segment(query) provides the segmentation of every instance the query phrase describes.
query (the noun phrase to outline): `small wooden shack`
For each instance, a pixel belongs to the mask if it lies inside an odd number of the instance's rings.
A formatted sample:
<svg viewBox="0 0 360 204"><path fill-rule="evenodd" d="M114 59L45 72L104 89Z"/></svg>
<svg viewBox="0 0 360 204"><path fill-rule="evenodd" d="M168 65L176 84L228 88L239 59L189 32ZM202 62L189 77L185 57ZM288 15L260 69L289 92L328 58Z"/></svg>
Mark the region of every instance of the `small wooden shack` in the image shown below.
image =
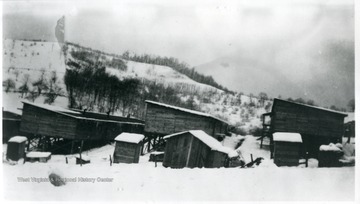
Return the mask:
<svg viewBox="0 0 360 204"><path fill-rule="evenodd" d="M166 145L164 158L163 163L164 167L178 168L182 168L187 167L192 168L199 167L197 168L207 167L205 168L223 167L227 166L227 163L229 156L233 156L235 151L227 147L222 146L222 144L208 134L201 130L190 130L169 135L164 137L166 140Z"/></svg>
<svg viewBox="0 0 360 204"><path fill-rule="evenodd" d="M110 116L107 117L102 114L87 113L65 109L60 107L43 104L39 104L27 102L23 102L23 112L21 122L20 131L31 134L57 138L63 138L73 140L113 140L115 136L125 131L127 132L142 133L144 128L144 124L137 122L127 122L124 117Z"/></svg>
<svg viewBox="0 0 360 204"><path fill-rule="evenodd" d="M343 155L344 154L341 148L342 147L339 143L338 146L335 144L331 143L328 145L321 145L319 149L318 163L318 167L341 167L342 165L343 164L339 161L340 159Z"/></svg>
<svg viewBox="0 0 360 204"><path fill-rule="evenodd" d="M18 161L18 160L24 158L25 160L25 149L27 138L23 136L15 136L11 138L10 139L7 144L7 154L6 156L7 160Z"/></svg>
<svg viewBox="0 0 360 204"><path fill-rule="evenodd" d="M215 117L209 114L201 112L183 108L157 102L146 100L145 132L145 133L150 134L160 135L162 136L174 133L190 130L202 130L215 138L217 133L227 133L229 124L225 121Z"/></svg>
<svg viewBox="0 0 360 204"><path fill-rule="evenodd" d="M270 117L270 126L268 131L264 131L264 134L270 135L270 146L272 154L273 152L273 147L271 135L276 132L295 132L301 134L303 143L302 155L305 155L308 151L310 156L317 156L320 144L328 144L331 142L336 143L341 141L344 133L344 119L347 115L347 114L323 108L287 101L275 98L273 104L271 113L264 114L264 117Z"/></svg>
<svg viewBox="0 0 360 204"><path fill-rule="evenodd" d="M273 134L274 147L274 163L278 166L297 166L299 165L300 153L301 149L302 141L301 135L297 133L279 132L277 132Z"/></svg>
<svg viewBox="0 0 360 204"><path fill-rule="evenodd" d="M115 138L116 144L113 157L114 159L114 163L138 163L141 151L142 145L141 141L143 140L145 136L141 134L130 133L126 133L124 132L119 135Z"/></svg>

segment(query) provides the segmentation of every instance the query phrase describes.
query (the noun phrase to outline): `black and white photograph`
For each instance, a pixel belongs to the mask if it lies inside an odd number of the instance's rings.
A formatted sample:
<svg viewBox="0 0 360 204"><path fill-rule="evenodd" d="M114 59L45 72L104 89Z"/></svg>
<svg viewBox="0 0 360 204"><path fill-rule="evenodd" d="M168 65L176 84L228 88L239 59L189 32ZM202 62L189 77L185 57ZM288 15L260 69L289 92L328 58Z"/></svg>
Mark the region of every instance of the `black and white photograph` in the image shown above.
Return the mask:
<svg viewBox="0 0 360 204"><path fill-rule="evenodd" d="M201 0L197 1L183 0L172 1L160 0L101 0L83 1L18 0L1 2L2 44L1 48L2 78L2 199L6 202L21 201L142 202L147 203L170 202L359 202L355 157L355 114L356 95L355 65L359 56L355 56L357 20L355 0Z"/></svg>

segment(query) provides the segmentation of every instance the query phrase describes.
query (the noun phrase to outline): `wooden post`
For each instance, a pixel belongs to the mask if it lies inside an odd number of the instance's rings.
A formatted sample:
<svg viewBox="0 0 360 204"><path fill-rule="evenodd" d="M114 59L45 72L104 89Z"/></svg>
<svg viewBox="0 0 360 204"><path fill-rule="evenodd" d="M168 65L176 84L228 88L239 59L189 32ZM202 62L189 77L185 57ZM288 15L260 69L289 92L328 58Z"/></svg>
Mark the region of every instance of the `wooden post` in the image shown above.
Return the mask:
<svg viewBox="0 0 360 204"><path fill-rule="evenodd" d="M27 151L29 151L30 147L30 145L31 139L29 139L27 143Z"/></svg>
<svg viewBox="0 0 360 204"><path fill-rule="evenodd" d="M112 166L112 159L111 155L109 155L110 159L110 166Z"/></svg>
<svg viewBox="0 0 360 204"><path fill-rule="evenodd" d="M310 153L306 152L306 165L305 163L306 167L308 167L308 154Z"/></svg>
<svg viewBox="0 0 360 204"><path fill-rule="evenodd" d="M80 156L80 166L82 166L82 150L84 141L82 140L81 139L80 153L79 152Z"/></svg>
<svg viewBox="0 0 360 204"><path fill-rule="evenodd" d="M253 162L253 156L254 155L250 154L251 158L251 162Z"/></svg>
<svg viewBox="0 0 360 204"><path fill-rule="evenodd" d="M148 145L147 151L150 152L150 148L151 138L149 138L148 141L147 147Z"/></svg>
<svg viewBox="0 0 360 204"><path fill-rule="evenodd" d="M155 153L154 157L155 155L155 167L157 167L157 155Z"/></svg>
<svg viewBox="0 0 360 204"><path fill-rule="evenodd" d="M71 145L70 155L71 154L73 154L74 144L74 140L72 140Z"/></svg>
<svg viewBox="0 0 360 204"><path fill-rule="evenodd" d="M66 157L65 156L66 164L68 164L68 158Z"/></svg>
<svg viewBox="0 0 360 204"><path fill-rule="evenodd" d="M141 146L141 156L145 155L144 154L144 140L140 143L142 143Z"/></svg>

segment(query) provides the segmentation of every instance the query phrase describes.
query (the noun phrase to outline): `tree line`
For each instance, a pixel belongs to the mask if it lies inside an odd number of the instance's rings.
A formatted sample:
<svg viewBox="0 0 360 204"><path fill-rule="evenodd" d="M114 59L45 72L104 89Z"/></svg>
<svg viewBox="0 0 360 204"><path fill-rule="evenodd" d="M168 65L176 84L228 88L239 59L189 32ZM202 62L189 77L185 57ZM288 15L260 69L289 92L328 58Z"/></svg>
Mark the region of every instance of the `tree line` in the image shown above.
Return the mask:
<svg viewBox="0 0 360 204"><path fill-rule="evenodd" d="M62 89L59 84L60 82L56 72L52 71L49 76L46 75L46 71L43 69L38 79L32 80L30 79L30 75L28 74L23 75L23 77L20 82L20 86L16 88L16 83L13 79L9 78L3 81L3 88L6 93L11 92L19 92L21 97L33 102L41 95L45 96L44 104L51 104L55 101L58 96L63 96L64 94ZM19 73L15 69L16 80L17 82Z"/></svg>
<svg viewBox="0 0 360 204"><path fill-rule="evenodd" d="M145 100L152 100L188 108L196 108L195 103L189 100L183 102L180 97L179 92L172 87L161 84L145 79L141 80L136 78L127 78L121 79L118 77L107 72L104 63L99 61L97 62L89 61L80 65L79 63L69 60L67 63L69 69L67 69L64 77L64 81L67 90L69 102L69 108L73 108L90 111L96 111L111 114L118 112L125 116L131 115L143 119L145 106Z"/></svg>
<svg viewBox="0 0 360 204"><path fill-rule="evenodd" d="M201 74L196 71L194 67L190 68L188 64L184 62L180 62L177 58L171 57L167 57L157 56L146 54L139 55L135 54L130 54L130 51L126 51L122 54L122 58L128 60L144 63L158 65L166 66L170 67L183 74L187 76L193 80L197 82L209 85L224 91L227 92L233 92L231 91L219 84L214 80L212 76L208 76Z"/></svg>

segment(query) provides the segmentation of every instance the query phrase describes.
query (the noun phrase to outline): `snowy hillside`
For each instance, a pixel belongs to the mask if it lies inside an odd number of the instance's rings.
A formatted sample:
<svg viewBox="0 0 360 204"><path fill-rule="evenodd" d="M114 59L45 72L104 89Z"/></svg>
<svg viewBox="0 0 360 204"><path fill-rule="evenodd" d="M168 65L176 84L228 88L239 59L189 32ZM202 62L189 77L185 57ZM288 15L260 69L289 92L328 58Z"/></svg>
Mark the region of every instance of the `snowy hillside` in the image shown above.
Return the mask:
<svg viewBox="0 0 360 204"><path fill-rule="evenodd" d="M58 43L52 42L28 41L7 39L3 41L3 80L10 79L14 80L17 87L21 86L28 74L29 82L37 80L43 73L45 78L49 78L52 72L56 72L60 82L59 85L65 90L65 86L63 82L63 77L65 73L65 59L60 47ZM29 83L30 89L32 89L31 83Z"/></svg>
<svg viewBox="0 0 360 204"><path fill-rule="evenodd" d="M59 80L57 82L61 90L63 97L59 96L55 101L55 105L63 107L67 107L68 103L66 89L64 82L64 75L67 68L70 68L64 63L70 61L75 61L81 64L81 60L74 59L70 52L89 52L93 56L97 57L97 61L108 62L116 60L124 61L126 65L126 69L120 69L108 64L106 66L106 72L116 76L120 79L129 78L136 78L142 81L152 81L158 84L171 87L178 91L178 94L183 102L192 98L197 109L201 111L206 112L229 121L233 125L240 126L244 129L247 130L260 125L260 115L266 111L264 106L271 102L267 101L261 105L258 98L238 93L232 94L223 91L208 85L199 83L176 71L170 67L123 60L115 55L111 54L95 52L89 49L69 44L67 46L66 60L62 51L58 43L54 42L28 41L7 39L4 42L3 65L3 81L10 79L15 82L14 92L26 82L30 91L35 89L33 83L41 78L48 80L55 72ZM26 100L20 96L20 93L4 93L4 109L16 111L21 105L20 100ZM41 96L33 100L39 103L44 103L44 97ZM269 110L270 106L266 108Z"/></svg>

